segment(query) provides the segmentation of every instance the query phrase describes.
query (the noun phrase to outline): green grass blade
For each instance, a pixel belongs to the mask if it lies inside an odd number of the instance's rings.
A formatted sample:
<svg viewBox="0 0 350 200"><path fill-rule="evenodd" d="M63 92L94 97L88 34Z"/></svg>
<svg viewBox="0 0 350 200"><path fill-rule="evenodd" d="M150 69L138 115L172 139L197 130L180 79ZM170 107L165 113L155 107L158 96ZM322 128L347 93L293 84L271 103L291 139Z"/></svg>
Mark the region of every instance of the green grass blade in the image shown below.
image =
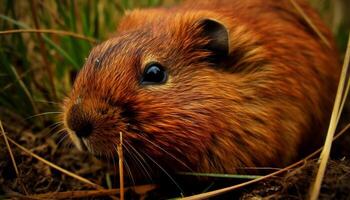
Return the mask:
<svg viewBox="0 0 350 200"><path fill-rule="evenodd" d="M43 37L46 42L56 50L65 58L73 65L75 69L79 69L80 67L80 66L69 54L58 45L53 42L53 41L46 37Z"/></svg>

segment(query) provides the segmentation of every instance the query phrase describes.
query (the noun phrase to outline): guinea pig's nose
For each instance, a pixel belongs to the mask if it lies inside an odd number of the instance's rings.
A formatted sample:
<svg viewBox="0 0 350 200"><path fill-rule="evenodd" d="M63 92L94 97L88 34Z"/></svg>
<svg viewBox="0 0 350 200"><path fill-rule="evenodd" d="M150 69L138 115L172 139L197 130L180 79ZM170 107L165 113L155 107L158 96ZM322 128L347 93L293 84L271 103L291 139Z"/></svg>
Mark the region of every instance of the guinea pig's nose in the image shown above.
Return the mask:
<svg viewBox="0 0 350 200"><path fill-rule="evenodd" d="M74 124L71 128L76 134L77 136L82 138L87 137L92 133L93 129L93 125L89 121L85 119L81 119L78 123Z"/></svg>
<svg viewBox="0 0 350 200"><path fill-rule="evenodd" d="M86 113L84 113L80 105L73 105L68 114L67 119L67 125L70 129L74 131L77 136L81 138L87 137L92 133L94 128L92 123Z"/></svg>

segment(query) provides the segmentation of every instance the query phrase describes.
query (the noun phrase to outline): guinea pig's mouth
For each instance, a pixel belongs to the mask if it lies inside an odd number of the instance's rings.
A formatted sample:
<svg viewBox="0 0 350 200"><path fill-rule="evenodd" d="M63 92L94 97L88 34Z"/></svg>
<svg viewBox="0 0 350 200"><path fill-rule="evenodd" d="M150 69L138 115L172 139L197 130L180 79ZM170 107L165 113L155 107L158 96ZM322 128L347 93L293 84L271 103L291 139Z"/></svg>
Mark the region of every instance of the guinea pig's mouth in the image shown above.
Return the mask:
<svg viewBox="0 0 350 200"><path fill-rule="evenodd" d="M76 147L77 149L81 151L88 152L94 155L102 155L106 154L110 155L116 153L117 151L117 145L120 142L116 139L108 138L109 137L104 137L96 133L92 133L91 135L84 137L80 137L74 132L76 131L70 130L68 127L68 132L69 138Z"/></svg>
<svg viewBox="0 0 350 200"><path fill-rule="evenodd" d="M77 135L73 132L75 131L69 130L68 129L68 133L71 140L76 147L81 151L90 151L93 149L89 148L88 142L85 138L81 138L77 137Z"/></svg>

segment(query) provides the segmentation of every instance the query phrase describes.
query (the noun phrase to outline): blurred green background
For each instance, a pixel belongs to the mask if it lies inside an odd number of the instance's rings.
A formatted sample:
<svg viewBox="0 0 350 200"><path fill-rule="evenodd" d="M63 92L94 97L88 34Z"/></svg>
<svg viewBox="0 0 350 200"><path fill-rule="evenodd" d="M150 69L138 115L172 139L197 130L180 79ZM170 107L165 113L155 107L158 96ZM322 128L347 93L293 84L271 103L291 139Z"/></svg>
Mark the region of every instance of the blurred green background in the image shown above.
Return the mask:
<svg viewBox="0 0 350 200"><path fill-rule="evenodd" d="M0 120L15 119L25 119L36 127L45 126L45 121L52 121L59 108L60 103L71 87L73 78L82 65L94 43L105 39L115 31L119 20L126 10L135 8L174 4L180 2L176 0L106 0L102 1L96 0L29 0L25 1L19 0L1 0L0 5L0 42ZM341 53L345 51L350 24L350 17L349 12L350 0L310 0L313 6L320 11L322 16L334 33ZM15 29L48 29L66 31L76 33L88 38L79 38L61 34L41 33L6 33L2 32ZM43 114L39 117L31 117ZM46 112L55 112L50 114Z"/></svg>

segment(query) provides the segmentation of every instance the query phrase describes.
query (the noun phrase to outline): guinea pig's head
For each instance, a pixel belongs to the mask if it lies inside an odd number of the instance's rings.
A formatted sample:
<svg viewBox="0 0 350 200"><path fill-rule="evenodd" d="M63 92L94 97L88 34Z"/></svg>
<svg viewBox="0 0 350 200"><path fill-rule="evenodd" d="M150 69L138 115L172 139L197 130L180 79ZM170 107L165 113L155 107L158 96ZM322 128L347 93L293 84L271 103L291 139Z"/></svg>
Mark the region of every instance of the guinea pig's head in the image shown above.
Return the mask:
<svg viewBox="0 0 350 200"><path fill-rule="evenodd" d="M232 64L232 59L228 59L230 52L230 38L228 28L218 20L207 18L198 19L194 17L176 17L170 21L162 20L132 29L121 31L114 37L96 46L91 52L84 66L76 78L73 88L63 107L64 113L63 120L71 138L78 147L99 154L116 154L121 133L123 137L123 144L125 155L132 154L137 157L154 160L159 163L175 169L196 169L200 162L207 162L208 166L220 165L220 160L214 156L221 153L226 156L224 151L216 150L216 145L227 145L227 148L232 148L230 142L225 139L220 140L237 121L233 118L232 105L242 100L235 88L235 77L226 67Z"/></svg>

